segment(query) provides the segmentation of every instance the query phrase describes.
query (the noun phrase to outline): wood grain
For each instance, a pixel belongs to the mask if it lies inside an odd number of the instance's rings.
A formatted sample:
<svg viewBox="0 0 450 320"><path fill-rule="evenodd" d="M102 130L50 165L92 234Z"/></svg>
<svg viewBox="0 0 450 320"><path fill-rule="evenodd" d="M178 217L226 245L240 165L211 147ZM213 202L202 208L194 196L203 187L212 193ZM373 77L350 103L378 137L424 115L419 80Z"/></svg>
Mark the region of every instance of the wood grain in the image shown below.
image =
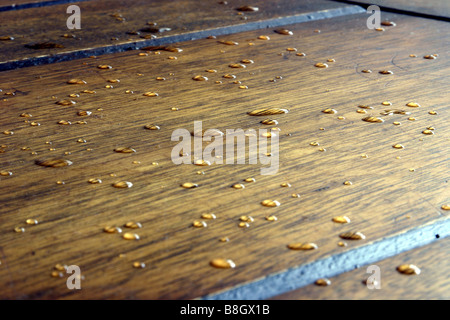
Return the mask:
<svg viewBox="0 0 450 320"><path fill-rule="evenodd" d="M135 49L145 46L167 44L176 41L204 38L211 35L218 35L276 25L282 23L294 23L322 18L346 13L345 9L352 13L363 9L350 5L327 1L287 1L268 2L262 0L254 1L253 5L260 9L256 12L240 12L236 9L247 3L240 0L233 0L224 5L215 0L203 1L188 0L180 1L159 0L155 1L135 0L130 1L118 0L102 0L73 3L80 7L81 15L81 30L67 30L66 22L69 16L66 12L67 4L5 12L1 12L1 22L2 36L14 37L14 41L0 41L0 71L29 65L71 60L76 58ZM49 43L58 46L53 48L36 49L25 47L43 43ZM169 28L172 30L161 32L143 32L144 28ZM153 35L159 38L152 40L141 38ZM146 22L158 23L156 27L150 26ZM280 19L288 16L292 19ZM69 39L63 36L69 34ZM291 17L298 17L297 21Z"/></svg>
<svg viewBox="0 0 450 320"><path fill-rule="evenodd" d="M330 279L333 285L326 287L320 287L316 285L311 285L273 298L275 299L286 300L303 300L307 299L320 300L326 299L339 300L369 299L396 300L424 300L437 299L448 300L450 296L450 281L448 277L450 243L450 239L446 238L437 241L429 245L409 251L374 264L380 268L381 274L380 289L368 289L364 283L372 273L366 273L368 265ZM399 273L396 269L401 264L413 264L419 267L421 271L420 275L407 276Z"/></svg>
<svg viewBox="0 0 450 320"><path fill-rule="evenodd" d="M1 246L0 297L4 299L191 299L221 292L310 263L365 248L360 264L368 257L376 258L379 252L370 251L373 244L424 225L448 223L448 212L440 208L449 202L449 116L446 110L448 103L448 23L390 14L385 16L398 24L381 32L366 29L367 14L362 14L289 26L293 36L278 35L271 30L250 31L216 39L205 39L176 44L183 52L163 52L141 56L135 51L0 73L2 93L15 92L1 100L0 131L13 130L15 135L0 135L0 145L6 145L0 156L0 168L14 174L0 177L0 242ZM203 121L203 129L260 129L262 118L246 115L251 109L288 108L290 113L274 116L280 128L280 166L277 175L260 176L261 165L213 165L205 167L173 164L169 155L176 143L169 139L176 128L193 129L194 121ZM50 274L57 263L80 266L83 274L82 291L69 291L65 285L66 278L52 278ZM142 239L138 241L126 241L117 234L106 234L101 230L108 225L120 226L129 221L140 221L144 228L135 230ZM385 123L368 123L360 120L367 115L377 115L385 109L406 109L417 119L411 122L403 115L384 116ZM72 167L46 168L35 165L35 160L62 157L73 162ZM338 247L339 233L358 230L367 236L363 241L348 241L348 247ZM320 249L306 252L288 250L287 245L293 242L314 242ZM208 263L215 258L233 259L237 267L226 270L212 268ZM86 89L95 90L96 94L80 94L74 106L59 106L55 102ZM204 213L214 213L218 217L201 230L191 226ZM237 227L241 215L251 215L256 220L244 229ZM239 191L230 187L249 176L257 180ZM116 189L110 185L119 179L134 183L131 189ZM231 69L228 65L244 59L255 60L244 69ZM336 215L347 215L352 221L347 225L339 225L330 221ZM41 126L31 126L18 115L29 112ZM275 208L262 207L261 202L266 199L279 200L281 205ZM120 154L113 151L116 147L133 147L137 153ZM221 76L232 72L247 90ZM87 85L67 85L66 81L75 78L86 80ZM326 69L315 68L313 64L335 58ZM361 104L373 106L366 115L355 112ZM428 126L435 126L435 134L429 137L420 133ZM131 266L134 261L146 262L147 268L137 270ZM237 40L238 46L225 46L216 40ZM186 182L198 183L199 188L185 189L179 186ZM158 124L162 130L145 130L144 124ZM89 117L77 117L77 110L93 111ZM303 57L287 51L289 46L307 54ZM91 178L102 178L103 184L92 185L87 182ZM264 219L269 214L277 215L279 221L269 222ZM436 60L422 59L425 54L440 54ZM322 114L324 108L335 108L338 114ZM41 222L34 226L24 224L30 217ZM405 107L410 100L420 103L420 108ZM195 75L207 76L209 81L193 81ZM143 97L147 91L158 92L158 97ZM121 79L109 89L107 79ZM257 40L258 35L270 35L270 41ZM380 75L379 70L393 70L393 75ZM401 151L391 147L398 142L406 147ZM72 125L57 125L59 120L70 120ZM286 291L296 289L288 283L282 283ZM25 233L13 232L15 227L25 227ZM100 70L97 65L111 65L112 69ZM218 239L227 236L231 241L222 244ZM381 106L381 101L393 102L391 107ZM76 125L76 120L86 120L86 125ZM374 70L369 74L361 73L362 68ZM216 69L218 73L207 73L205 69ZM432 228L424 237L434 236ZM157 76L165 77L166 81L156 81ZM286 182L292 185L288 188L279 186ZM321 144L316 147L310 145L314 140ZM87 143L76 143L82 137Z"/></svg>

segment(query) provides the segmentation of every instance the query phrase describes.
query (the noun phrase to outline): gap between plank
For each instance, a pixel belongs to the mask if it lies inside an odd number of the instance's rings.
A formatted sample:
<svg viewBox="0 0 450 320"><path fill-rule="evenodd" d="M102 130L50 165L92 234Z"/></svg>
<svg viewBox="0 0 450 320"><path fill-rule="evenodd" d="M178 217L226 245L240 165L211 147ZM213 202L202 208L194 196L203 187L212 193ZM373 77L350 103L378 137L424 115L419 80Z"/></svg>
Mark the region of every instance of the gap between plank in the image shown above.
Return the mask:
<svg viewBox="0 0 450 320"><path fill-rule="evenodd" d="M19 60L0 62L0 71L3 71L32 66L54 63L89 57L90 56L96 56L139 49L148 46L160 46L185 41L190 41L205 38L208 36L218 36L267 28L274 28L286 25L313 21L366 12L362 7L354 5L350 5L345 7L324 10L283 17L260 21L250 22L243 24L191 32L153 39L127 43L116 45L93 48L89 48L67 52L63 52L55 54L42 56Z"/></svg>
<svg viewBox="0 0 450 320"><path fill-rule="evenodd" d="M450 236L450 219L445 219L379 240L361 247L318 260L304 265L286 270L282 272L270 275L255 281L234 287L225 291L208 295L199 298L205 300L256 300L267 299L305 286L314 283L317 279L324 278L330 278L363 266L369 265L409 250L427 245L436 240L438 234L440 239Z"/></svg>

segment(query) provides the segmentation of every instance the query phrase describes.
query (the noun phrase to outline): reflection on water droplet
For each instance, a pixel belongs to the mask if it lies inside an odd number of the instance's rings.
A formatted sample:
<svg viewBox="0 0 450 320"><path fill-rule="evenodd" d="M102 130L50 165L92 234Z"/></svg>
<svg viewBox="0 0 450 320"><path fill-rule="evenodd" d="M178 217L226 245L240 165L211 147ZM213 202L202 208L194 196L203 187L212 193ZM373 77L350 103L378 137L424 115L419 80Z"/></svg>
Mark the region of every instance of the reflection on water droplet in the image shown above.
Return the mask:
<svg viewBox="0 0 450 320"><path fill-rule="evenodd" d="M430 54L432 55L426 55L422 58L432 60L434 59L437 59L438 55L434 54Z"/></svg>
<svg viewBox="0 0 450 320"><path fill-rule="evenodd" d="M112 184L112 186L116 188L130 188L134 185L130 182L126 181L119 181Z"/></svg>
<svg viewBox="0 0 450 320"><path fill-rule="evenodd" d="M226 269L235 268L236 266L236 265L232 260L228 259L217 258L210 261L210 265L216 268L222 269Z"/></svg>
<svg viewBox="0 0 450 320"><path fill-rule="evenodd" d="M419 275L421 272L420 268L412 264L403 264L397 267L397 271L403 274L410 275Z"/></svg>
<svg viewBox="0 0 450 320"><path fill-rule="evenodd" d="M352 182L350 181L346 181L342 184L347 185L352 185Z"/></svg>

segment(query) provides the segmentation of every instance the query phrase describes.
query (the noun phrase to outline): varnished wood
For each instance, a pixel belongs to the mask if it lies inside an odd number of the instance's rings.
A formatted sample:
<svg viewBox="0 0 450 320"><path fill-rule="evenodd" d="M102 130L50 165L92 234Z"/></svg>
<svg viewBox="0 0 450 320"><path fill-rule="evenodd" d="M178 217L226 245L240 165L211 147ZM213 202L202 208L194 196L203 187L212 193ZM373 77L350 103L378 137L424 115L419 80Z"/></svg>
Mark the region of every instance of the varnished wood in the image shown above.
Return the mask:
<svg viewBox="0 0 450 320"><path fill-rule="evenodd" d="M251 31L217 39L206 39L176 44L183 53L163 52L142 57L135 51L0 73L1 90L16 93L1 100L0 131L13 130L14 136L0 135L0 144L7 145L0 157L0 168L14 174L0 179L0 261L0 297L9 299L92 298L116 299L125 298L173 299L202 297L341 253L364 248L367 256L372 255L371 246L377 242L427 224L447 223L448 213L440 208L449 201L448 116L447 107L448 54L445 45L450 26L442 22L388 14L386 18L396 22L397 26L382 32L366 29L366 14L288 26L294 36L279 35L270 30ZM193 130L193 122L202 120L204 129L260 129L262 117L250 117L247 112L263 108L287 108L290 113L274 116L280 128L280 169L275 176L260 176L260 165L214 165L207 167L171 164L170 153L176 143L169 140L174 129L182 128ZM80 266L84 277L80 291L68 291L64 278L52 278L50 274L57 263ZM366 115L355 112L360 104L373 106L367 115L377 115L385 109L406 109L417 121L408 121L404 115L383 116L385 123L368 123L360 120ZM129 221L140 221L144 228L135 230L142 238L138 241L125 241L117 234L106 234L101 230L108 225L120 226ZM72 160L74 165L61 168L38 167L34 161L53 157ZM339 233L357 230L365 234L366 240L348 241L348 247L338 247ZM74 106L60 106L54 103L84 89L96 90L96 94L81 94ZM193 228L191 223L203 213L214 213L218 218L202 229ZM295 242L314 242L319 249L305 252L289 250L286 245ZM215 269L208 264L214 258L233 259L236 269ZM241 215L252 215L255 220L246 230L237 226ZM255 62L244 69L230 69L228 64L251 58ZM31 127L18 115L28 111L41 126ZM239 191L230 187L249 176L257 180ZM110 185L117 180L131 181L134 185L131 189L115 189ZM330 221L336 215L347 215L352 221L347 225L339 225ZM221 77L231 72L249 89L241 89L230 80ZM282 206L274 208L263 207L260 202L266 199L279 200ZM57 125L59 120L87 120L87 125ZM116 147L133 147L137 152L133 154L120 154L113 151ZM67 85L66 81L75 78L86 80L87 85ZM326 69L315 68L313 64L335 58ZM421 133L428 125L436 128L434 136L426 136ZM92 116L83 118L76 115L78 110L93 110ZM121 79L112 89L106 89L107 79ZM136 261L146 262L146 269L134 269L131 264ZM216 40L239 41L239 46L225 46ZM286 50L289 46L307 54L304 58ZM184 189L180 185L186 182L198 183L198 188ZM41 222L34 227L24 224L29 217ZM420 102L421 108L409 108L404 105L411 101ZM89 185L89 178L102 178L103 184ZM191 80L200 73L210 79L203 82ZM425 54L440 54L436 60L422 59ZM148 123L159 125L161 130L145 130ZM277 215L278 221L270 222L263 219L270 214ZM320 112L326 108L339 110L335 115ZM143 97L147 91L158 92L158 97ZM402 151L391 148L397 142L406 146ZM270 41L257 40L258 35L270 35ZM14 227L26 227L25 233L14 233ZM393 70L393 75L380 75L379 70ZM112 65L110 70L97 69L97 65ZM326 152L309 144L316 140ZM390 107L380 106L386 99L394 104ZM224 235L231 240L227 243L218 242ZM283 182L291 183L291 188L279 187ZM362 68L374 70L369 74L361 73ZM206 73L205 69L216 69L218 73ZM157 76L164 76L167 81L156 81ZM401 127L393 125L392 121L402 121ZM76 143L79 138L85 138L87 143ZM291 198L292 193L299 193L301 198ZM32 150L21 151L26 145Z"/></svg>
<svg viewBox="0 0 450 320"><path fill-rule="evenodd" d="M320 287L314 284L273 298L275 299L286 300L299 300L312 299L316 300L331 299L335 300L362 299L402 300L437 299L448 300L450 296L450 281L448 277L449 266L448 262L450 246L450 239L446 238L435 242L429 245L412 250L374 264L379 267L381 276L380 289L368 289L364 283L374 272L366 273L368 265L330 279L332 283L329 287ZM402 264L413 264L421 269L420 275L402 275L395 269Z"/></svg>
<svg viewBox="0 0 450 320"><path fill-rule="evenodd" d="M1 36L12 36L14 41L0 41L0 70L45 63L70 60L75 58L134 49L150 45L168 44L177 41L204 38L211 35L218 35L258 28L263 28L280 23L290 23L283 17L300 15L306 21L345 13L345 9L353 13L359 9L355 6L329 1L315 1L311 0L296 2L285 0L273 2L260 0L254 1L254 5L260 9L256 12L241 12L236 9L243 5L243 1L229 1L226 5L214 0L204 1L187 0L181 1L159 0L155 1L135 0L102 0L71 3L80 6L81 18L81 30L69 30L65 24L70 15L65 12L69 4L65 4L5 12L0 13L2 24ZM141 31L151 27L148 22L158 23L155 28L171 28L163 32L149 32ZM53 44L53 48L33 49L29 47L41 43ZM153 35L159 39L152 40L141 38ZM69 38L63 36L69 34Z"/></svg>

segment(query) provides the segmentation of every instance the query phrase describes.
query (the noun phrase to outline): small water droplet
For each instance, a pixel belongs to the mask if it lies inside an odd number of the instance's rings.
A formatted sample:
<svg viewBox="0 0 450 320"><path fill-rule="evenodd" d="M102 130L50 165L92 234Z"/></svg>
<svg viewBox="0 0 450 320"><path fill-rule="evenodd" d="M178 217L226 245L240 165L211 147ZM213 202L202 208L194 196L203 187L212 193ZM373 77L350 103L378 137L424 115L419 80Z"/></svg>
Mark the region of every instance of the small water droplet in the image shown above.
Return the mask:
<svg viewBox="0 0 450 320"><path fill-rule="evenodd" d="M351 219L346 216L335 216L337 217L333 217L332 221L338 223L343 224L350 223Z"/></svg>
<svg viewBox="0 0 450 320"><path fill-rule="evenodd" d="M23 233L25 232L25 228L21 227L16 227L15 229L14 227L14 232L19 233Z"/></svg>
<svg viewBox="0 0 450 320"><path fill-rule="evenodd" d="M325 278L322 278L315 281L315 283L316 285L321 286L327 286L331 285L331 281L329 279Z"/></svg>
<svg viewBox="0 0 450 320"><path fill-rule="evenodd" d="M98 65L97 68L102 69L112 69L112 66L108 65Z"/></svg>
<svg viewBox="0 0 450 320"><path fill-rule="evenodd" d="M342 239L349 240L362 240L366 238L365 235L360 232L344 232L346 233L342 233L338 236L341 237Z"/></svg>
<svg viewBox="0 0 450 320"><path fill-rule="evenodd" d="M124 227L134 229L142 228L142 224L138 222L130 221L131 222L127 222L124 226Z"/></svg>
<svg viewBox="0 0 450 320"><path fill-rule="evenodd" d="M314 250L318 249L318 246L314 243L290 243L292 244L288 244L288 248L292 250Z"/></svg>
<svg viewBox="0 0 450 320"><path fill-rule="evenodd" d="M80 79L71 79L67 81L67 84L77 84L81 85L86 84L88 83L84 80Z"/></svg>
<svg viewBox="0 0 450 320"><path fill-rule="evenodd" d="M328 64L324 63L316 63L314 66L318 68L328 68Z"/></svg>
<svg viewBox="0 0 450 320"><path fill-rule="evenodd" d="M430 54L432 55L426 55L422 58L432 60L434 59L437 59L438 55L434 54Z"/></svg>
<svg viewBox="0 0 450 320"><path fill-rule="evenodd" d="M114 151L118 153L136 153L136 150L132 148L128 147L118 147L120 148L115 148Z"/></svg>
<svg viewBox="0 0 450 320"><path fill-rule="evenodd" d="M258 116L271 115L288 113L289 111L286 109L274 108L270 108L272 109L259 109L248 112L248 115L254 116Z"/></svg>
<svg viewBox="0 0 450 320"><path fill-rule="evenodd" d="M443 204L441 207L442 210L450 210L450 204Z"/></svg>
<svg viewBox="0 0 450 320"><path fill-rule="evenodd" d="M290 30L284 28L280 28L280 29L273 30L277 33L283 35L293 35L293 32Z"/></svg>
<svg viewBox="0 0 450 320"><path fill-rule="evenodd" d="M219 40L218 42L222 44L229 45L239 45L239 43L234 41L228 40Z"/></svg>
<svg viewBox="0 0 450 320"><path fill-rule="evenodd" d="M401 125L401 122L395 121L392 123L395 125Z"/></svg>
<svg viewBox="0 0 450 320"><path fill-rule="evenodd" d="M102 182L102 180L98 178L92 178L88 180L88 183L93 184L101 184Z"/></svg>
<svg viewBox="0 0 450 320"><path fill-rule="evenodd" d="M381 70L380 72L379 70L379 74L388 75L394 74L393 71L387 70Z"/></svg>
<svg viewBox="0 0 450 320"><path fill-rule="evenodd" d="M64 159L52 159L48 160L44 160L40 161L40 160L35 161L36 164L40 166L57 168L59 167L63 167L72 165L72 162L68 160Z"/></svg>
<svg viewBox="0 0 450 320"><path fill-rule="evenodd" d="M338 246L342 247L346 247L347 245L347 243L345 242L340 241L339 243L338 241Z"/></svg>
<svg viewBox="0 0 450 320"><path fill-rule="evenodd" d="M138 234L132 233L127 233L129 232L125 233L124 233L122 237L124 238L122 239L129 240L140 240L140 236Z"/></svg>
<svg viewBox="0 0 450 320"><path fill-rule="evenodd" d="M210 265L216 268L222 269L226 269L235 268L236 266L236 265L232 260L228 259L217 258L210 261Z"/></svg>
<svg viewBox="0 0 450 320"><path fill-rule="evenodd" d="M71 125L71 122L67 120L61 120L57 122L57 124L62 125Z"/></svg>
<svg viewBox="0 0 450 320"><path fill-rule="evenodd" d="M131 265L133 265L133 268L140 269L144 269L146 266L146 264L142 262L135 262Z"/></svg>
<svg viewBox="0 0 450 320"><path fill-rule="evenodd" d="M118 227L112 226L108 226L103 229L103 231L106 233L122 233L122 229Z"/></svg>
<svg viewBox="0 0 450 320"><path fill-rule="evenodd" d="M322 110L323 113L330 114L336 114L337 112L337 110L329 108L327 109Z"/></svg>
<svg viewBox="0 0 450 320"><path fill-rule="evenodd" d="M404 146L401 144L396 144L392 146L393 148L398 149L404 149Z"/></svg>
<svg viewBox="0 0 450 320"><path fill-rule="evenodd" d="M228 67L233 68L246 68L246 65L241 63L233 63L228 65L230 66Z"/></svg>
<svg viewBox="0 0 450 320"><path fill-rule="evenodd" d="M203 221L194 221L192 224L193 227L198 228L203 228L207 227L207 223Z"/></svg>
<svg viewBox="0 0 450 320"><path fill-rule="evenodd" d="M279 202L276 200L265 200L261 202L262 205L268 207L276 207L280 206L280 202Z"/></svg>
<svg viewBox="0 0 450 320"><path fill-rule="evenodd" d="M415 102L410 102L405 105L409 107L413 107L415 108L420 107L420 104L419 104Z"/></svg>
<svg viewBox="0 0 450 320"><path fill-rule="evenodd" d="M372 70L368 69L364 69L360 71L363 73L372 73Z"/></svg>
<svg viewBox="0 0 450 320"><path fill-rule="evenodd" d="M237 225L241 228L249 228L250 226L250 224L246 222L241 222Z"/></svg>
<svg viewBox="0 0 450 320"><path fill-rule="evenodd" d="M160 96L159 95L159 94L155 92L147 92L143 94L143 96L152 97Z"/></svg>
<svg viewBox="0 0 450 320"><path fill-rule="evenodd" d="M296 52L296 56L304 56L302 57L306 56L306 54L302 52L298 52L297 54Z"/></svg>
<svg viewBox="0 0 450 320"><path fill-rule="evenodd" d="M264 40L270 40L270 37L265 35L261 35L257 37L257 39Z"/></svg>
<svg viewBox="0 0 450 320"><path fill-rule="evenodd" d="M211 213L203 213L201 216L202 220L203 219L211 220L216 219L216 215Z"/></svg>
<svg viewBox="0 0 450 320"><path fill-rule="evenodd" d="M276 216L272 215L269 216L267 216L264 218L268 221L272 221L271 222L279 220L278 219Z"/></svg>
<svg viewBox="0 0 450 320"><path fill-rule="evenodd" d="M13 173L10 171L9 171L4 170L0 171L0 176L11 176Z"/></svg>
<svg viewBox="0 0 450 320"><path fill-rule="evenodd" d="M397 271L403 274L410 275L419 275L421 272L420 268L412 264L403 264L397 267Z"/></svg>
<svg viewBox="0 0 450 320"><path fill-rule="evenodd" d="M38 220L34 219L27 219L26 222L26 224L31 225L36 225L38 224Z"/></svg>
<svg viewBox="0 0 450 320"><path fill-rule="evenodd" d="M435 133L431 130L427 129L425 130L423 130L422 133L426 135L432 135Z"/></svg>
<svg viewBox="0 0 450 320"><path fill-rule="evenodd" d="M235 184L231 186L233 187L231 188L238 189L243 189L246 187L242 184Z"/></svg>
<svg viewBox="0 0 450 320"><path fill-rule="evenodd" d="M354 184L350 181L346 181L342 184L347 185L351 185Z"/></svg>
<svg viewBox="0 0 450 320"><path fill-rule="evenodd" d="M190 189L198 187L198 184L187 182L185 183L184 183L181 185L183 188Z"/></svg>
<svg viewBox="0 0 450 320"><path fill-rule="evenodd" d="M130 188L134 185L130 182L126 181L119 181L112 184L112 186L116 188Z"/></svg>
<svg viewBox="0 0 450 320"><path fill-rule="evenodd" d="M239 220L245 222L253 222L254 220L254 218L250 216L244 215L240 217Z"/></svg>

